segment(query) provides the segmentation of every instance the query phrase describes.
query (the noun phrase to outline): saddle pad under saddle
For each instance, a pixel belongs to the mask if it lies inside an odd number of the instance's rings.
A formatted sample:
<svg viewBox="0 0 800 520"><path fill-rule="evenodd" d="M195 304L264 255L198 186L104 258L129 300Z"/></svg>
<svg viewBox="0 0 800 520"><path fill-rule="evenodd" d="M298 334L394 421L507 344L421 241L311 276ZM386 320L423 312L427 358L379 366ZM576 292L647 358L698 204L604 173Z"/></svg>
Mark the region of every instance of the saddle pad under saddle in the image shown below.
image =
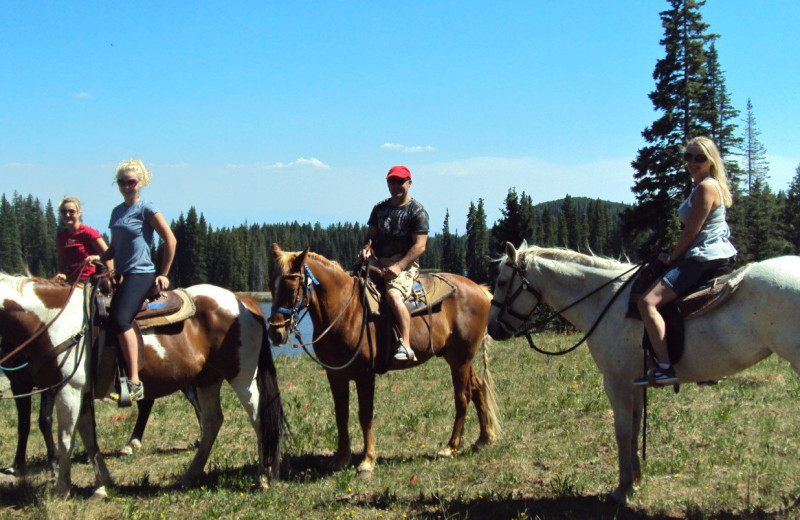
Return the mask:
<svg viewBox="0 0 800 520"><path fill-rule="evenodd" d="M176 323L187 319L191 317L195 314L196 310L194 303L189 294L183 289L175 289L175 290L163 292L155 299L146 301L142 309L136 316L136 320L139 327L142 330L162 325Z"/></svg>
<svg viewBox="0 0 800 520"><path fill-rule="evenodd" d="M429 312L435 312L434 307L453 293L456 289L449 281L437 274L424 274L418 276L414 282L411 295L405 302L412 317ZM382 297L380 290L369 280L366 287L368 307L372 316L380 316L380 304Z"/></svg>

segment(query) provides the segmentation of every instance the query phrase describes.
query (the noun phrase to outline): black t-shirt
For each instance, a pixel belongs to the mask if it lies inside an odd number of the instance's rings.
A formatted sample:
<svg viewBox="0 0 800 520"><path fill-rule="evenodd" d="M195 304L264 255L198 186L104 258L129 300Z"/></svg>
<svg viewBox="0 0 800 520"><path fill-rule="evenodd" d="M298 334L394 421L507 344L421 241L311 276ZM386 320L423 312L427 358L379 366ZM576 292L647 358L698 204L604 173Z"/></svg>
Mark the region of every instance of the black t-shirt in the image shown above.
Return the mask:
<svg viewBox="0 0 800 520"><path fill-rule="evenodd" d="M429 232L429 215L419 202L412 198L408 203L400 207L393 206L389 198L375 205L369 217L368 225L377 227L378 234L373 243L373 249L378 258L390 257L399 254L405 255L413 244L412 234L427 235Z"/></svg>

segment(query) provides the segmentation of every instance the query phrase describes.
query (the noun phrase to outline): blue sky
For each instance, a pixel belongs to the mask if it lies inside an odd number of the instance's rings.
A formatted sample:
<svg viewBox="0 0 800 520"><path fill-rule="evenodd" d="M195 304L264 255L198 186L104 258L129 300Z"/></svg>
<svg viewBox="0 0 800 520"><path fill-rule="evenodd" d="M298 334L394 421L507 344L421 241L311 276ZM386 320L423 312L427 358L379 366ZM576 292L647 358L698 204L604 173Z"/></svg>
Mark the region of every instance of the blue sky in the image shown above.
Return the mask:
<svg viewBox="0 0 800 520"><path fill-rule="evenodd" d="M530 194L536 203L562 198L565 194L633 203L631 161L644 143L640 133L658 117L646 95L655 88L651 72L664 53L659 13L669 7L663 0L482 2L467 0L456 2L298 2L117 2L0 2L0 192L30 194L55 203L67 194L84 200L84 222L105 231L111 208L122 200L113 182L116 163L133 155L147 162L154 180L143 192L171 221L194 205L214 227L266 222L365 222L373 203L387 196L383 175L394 164L407 164L415 178L411 193L429 209L432 230L441 231L446 209L450 211L450 230L463 232L469 203L483 197L490 225L496 220L510 186ZM709 0L701 14L719 36L717 48L732 102L743 114L749 97L771 166L770 182L774 189L786 189L800 162L800 103L796 100L800 78L800 3L792 1Z"/></svg>

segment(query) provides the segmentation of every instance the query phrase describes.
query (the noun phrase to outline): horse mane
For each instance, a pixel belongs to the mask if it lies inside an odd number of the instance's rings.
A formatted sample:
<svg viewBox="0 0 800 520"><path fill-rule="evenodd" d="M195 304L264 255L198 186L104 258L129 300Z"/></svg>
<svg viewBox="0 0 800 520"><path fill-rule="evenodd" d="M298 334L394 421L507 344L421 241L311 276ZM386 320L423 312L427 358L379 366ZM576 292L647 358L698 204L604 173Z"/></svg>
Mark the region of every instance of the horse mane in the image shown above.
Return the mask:
<svg viewBox="0 0 800 520"><path fill-rule="evenodd" d="M284 274L289 272L292 262L303 252L284 252L277 260L277 268ZM320 263L325 267L339 271L344 272L344 270L338 262L334 260L331 260L317 253L309 251L306 258L314 260Z"/></svg>
<svg viewBox="0 0 800 520"><path fill-rule="evenodd" d="M0 272L0 282L5 282L15 286L17 291L21 294L25 285L31 283L55 287L68 287L68 285L63 282L46 278L38 277L30 277L22 275L12 275L4 272Z"/></svg>
<svg viewBox="0 0 800 520"><path fill-rule="evenodd" d="M533 245L524 247L519 250L520 255L527 267L530 264L533 258L538 257L563 262L568 262L601 269L619 270L631 266L616 259L585 254L564 248L545 248Z"/></svg>

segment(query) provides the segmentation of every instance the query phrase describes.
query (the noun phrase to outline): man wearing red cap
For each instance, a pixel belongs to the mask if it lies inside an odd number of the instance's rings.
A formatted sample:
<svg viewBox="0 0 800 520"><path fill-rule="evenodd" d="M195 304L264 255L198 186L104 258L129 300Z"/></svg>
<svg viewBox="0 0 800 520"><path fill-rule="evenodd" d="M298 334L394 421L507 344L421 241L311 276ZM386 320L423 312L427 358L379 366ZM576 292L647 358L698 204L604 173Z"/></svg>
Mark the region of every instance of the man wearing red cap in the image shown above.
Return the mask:
<svg viewBox="0 0 800 520"><path fill-rule="evenodd" d="M404 303L411 293L413 282L420 270L416 260L425 252L429 230L429 217L423 206L409 195L409 190L412 183L410 170L405 166L398 165L391 168L386 176L390 197L374 206L368 221L368 230L364 245L358 256L363 261L375 256L383 272L386 288L387 301L395 316L399 329L400 336L394 358L401 361L415 361L416 357L410 346L410 314Z"/></svg>

